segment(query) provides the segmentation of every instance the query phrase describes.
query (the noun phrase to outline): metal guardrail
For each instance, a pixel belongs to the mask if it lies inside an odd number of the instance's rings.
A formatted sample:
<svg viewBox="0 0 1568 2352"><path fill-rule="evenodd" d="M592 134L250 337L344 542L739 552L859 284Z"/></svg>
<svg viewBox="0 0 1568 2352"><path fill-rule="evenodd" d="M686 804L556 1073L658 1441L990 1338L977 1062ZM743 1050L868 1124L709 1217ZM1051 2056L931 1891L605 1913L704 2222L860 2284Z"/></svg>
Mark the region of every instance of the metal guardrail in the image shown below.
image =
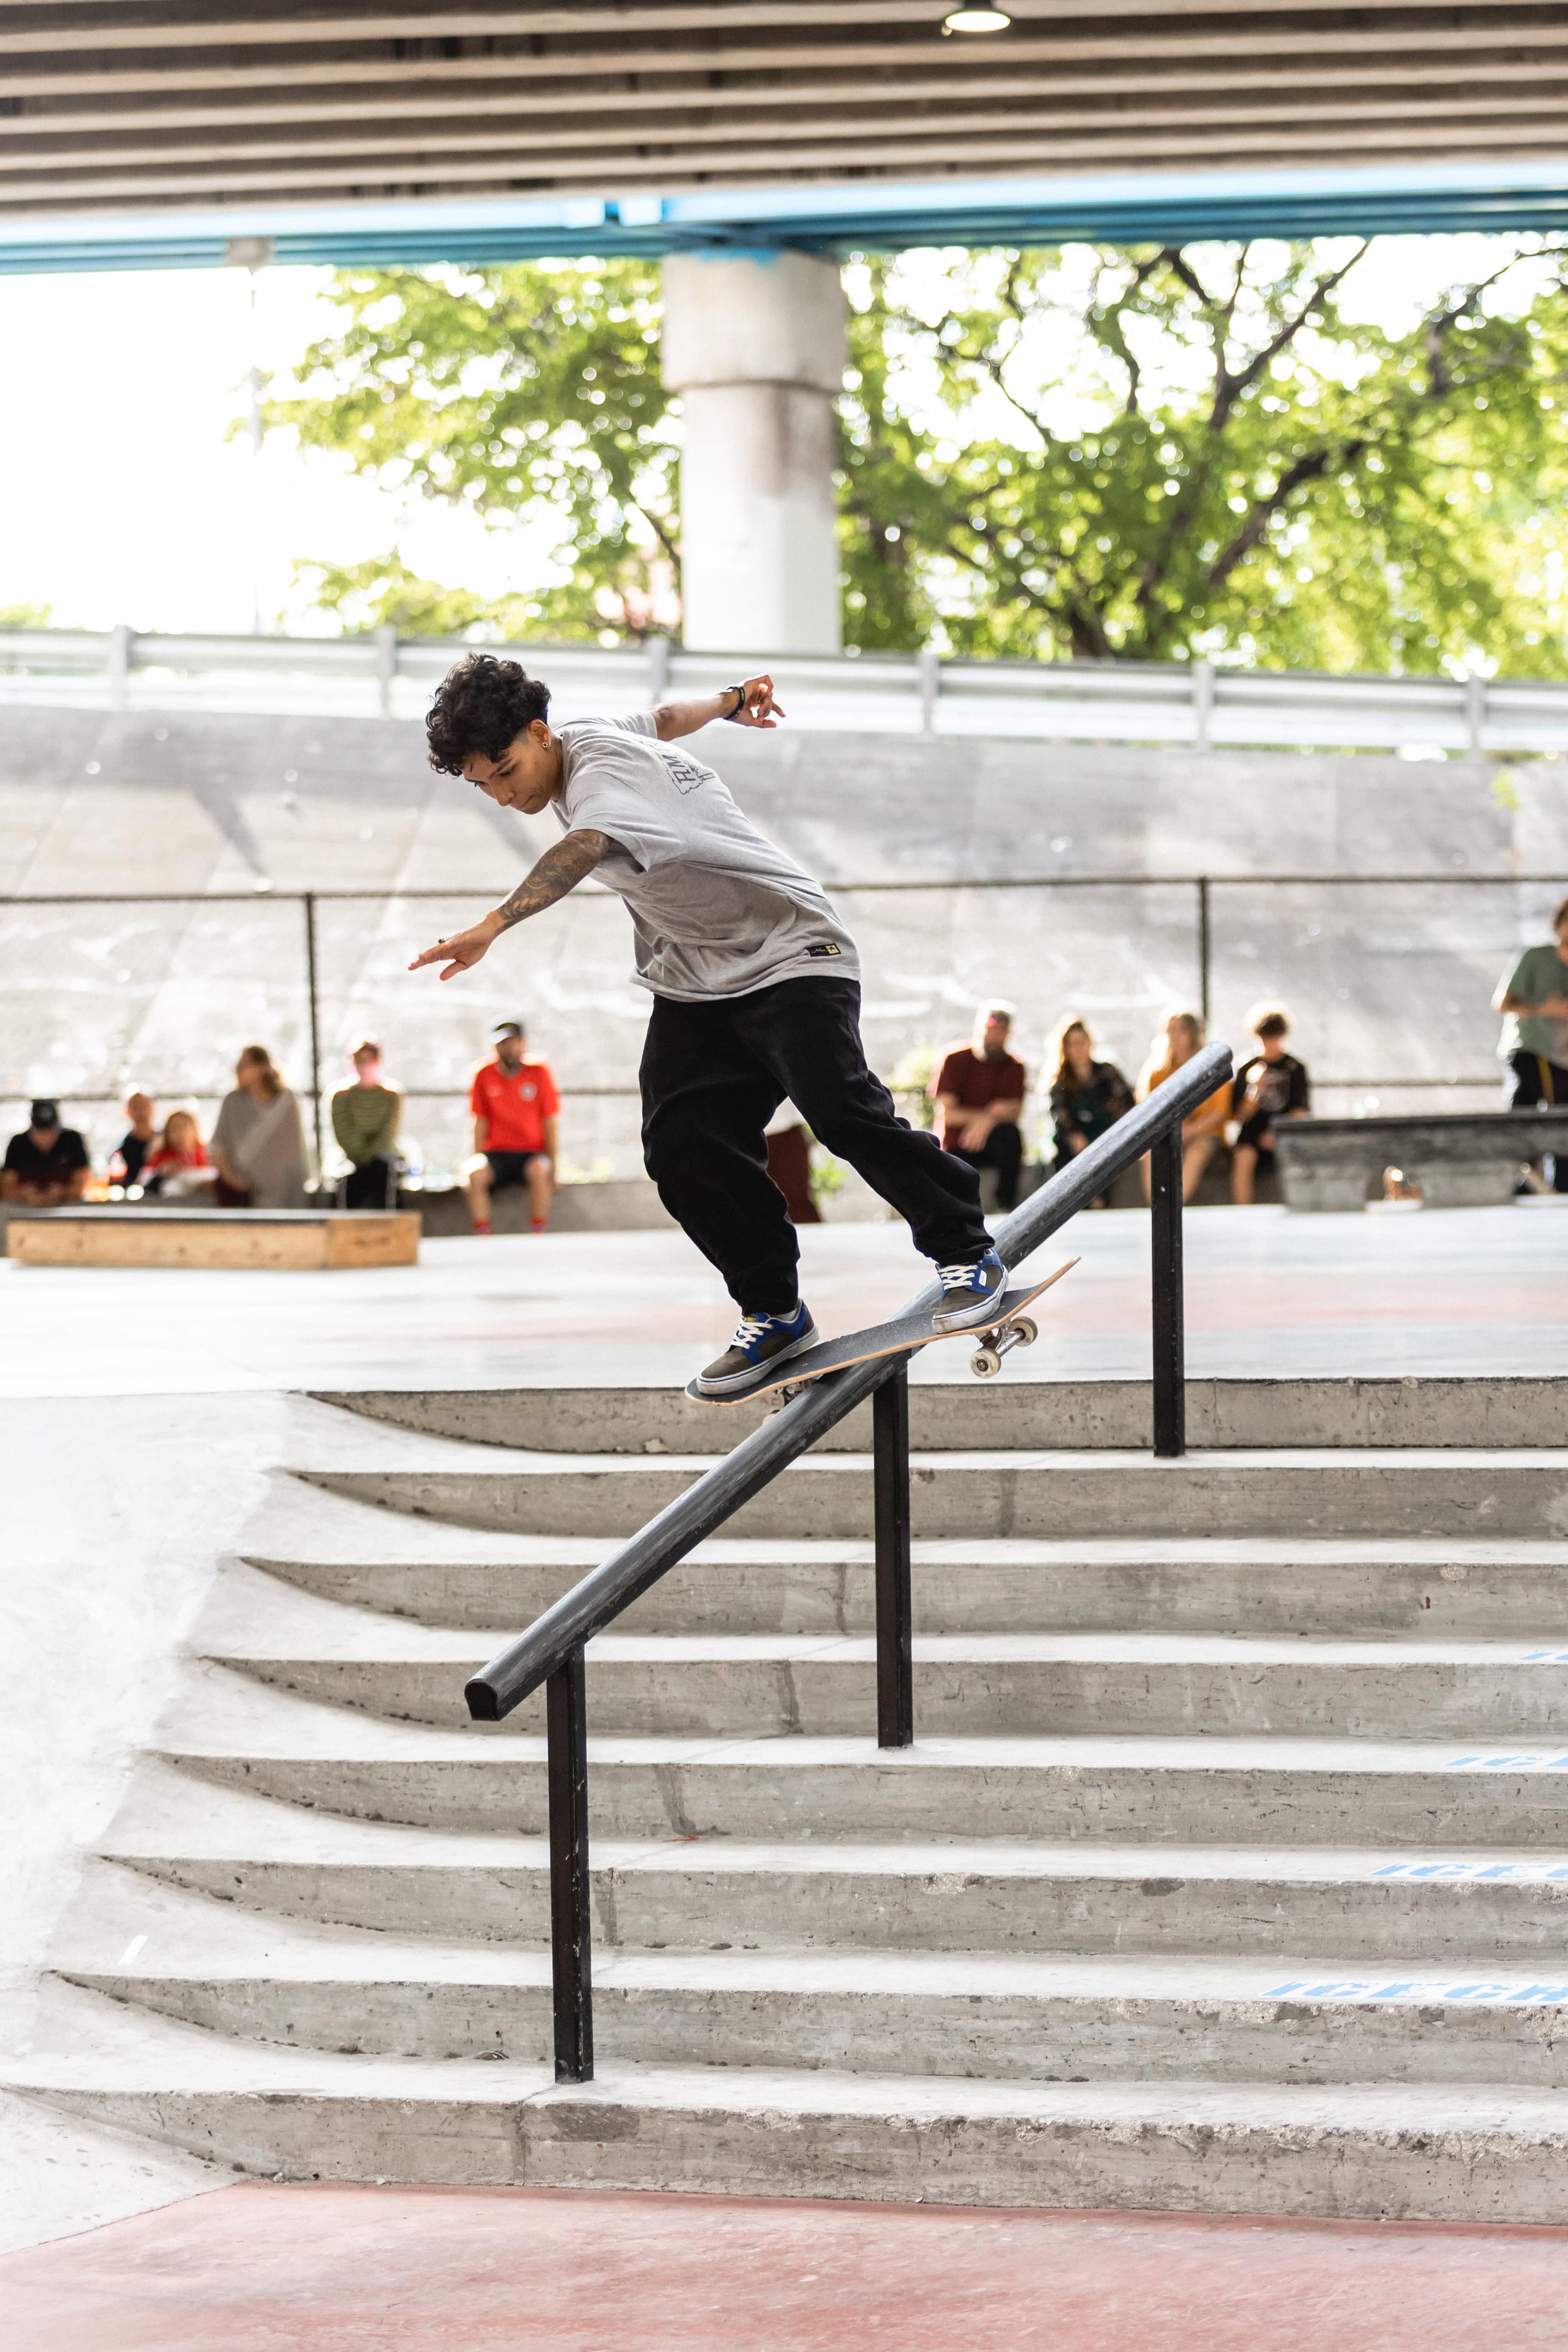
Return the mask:
<svg viewBox="0 0 1568 2352"><path fill-rule="evenodd" d="M690 652L659 637L632 647L528 642L497 646L547 675L559 719L642 706L668 695L709 691L717 674L768 668L777 677L793 724L813 730L1141 742L1213 750L1229 746L1362 749L1421 747L1479 756L1568 749L1568 685L1547 681L1324 674L1234 668L1213 664L947 659L934 653L818 656ZM348 716L416 716L425 695L472 641L402 637L392 628L334 637L147 635L121 626L106 632L0 629L0 701L76 702L108 708L298 710Z"/></svg>
<svg viewBox="0 0 1568 2352"><path fill-rule="evenodd" d="M584 1645L867 1397L873 1399L873 1495L878 1745L904 1748L914 1740L907 1357L873 1360L822 1378L789 1402L538 1618L524 1634L466 1683L465 1696L474 1720L497 1722L543 1684L545 1687L556 2079L585 2082L593 2073ZM1154 1452L1169 1459L1186 1452L1180 1121L1233 1071L1230 1048L1218 1042L1206 1047L1009 1216L994 1236L998 1252L1010 1271L1147 1153L1151 1160ZM941 1294L932 1282L900 1312L931 1311Z"/></svg>

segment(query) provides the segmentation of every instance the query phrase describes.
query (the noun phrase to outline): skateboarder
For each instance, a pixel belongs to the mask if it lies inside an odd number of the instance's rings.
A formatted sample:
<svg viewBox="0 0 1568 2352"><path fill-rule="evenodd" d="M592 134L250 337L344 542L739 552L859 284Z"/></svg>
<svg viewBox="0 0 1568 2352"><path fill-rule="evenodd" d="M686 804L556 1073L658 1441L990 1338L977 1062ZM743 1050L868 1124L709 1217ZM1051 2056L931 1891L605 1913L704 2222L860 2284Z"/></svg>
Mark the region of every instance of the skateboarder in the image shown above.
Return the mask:
<svg viewBox="0 0 1568 2352"><path fill-rule="evenodd" d="M818 1332L798 1289L798 1246L782 1196L767 1174L766 1124L787 1095L826 1149L850 1163L909 1223L916 1246L936 1262L944 1295L936 1324L952 1331L984 1325L1007 1278L981 1216L975 1171L899 1118L887 1090L867 1067L859 1033L859 969L854 945L820 885L747 822L714 771L668 745L716 719L769 730L782 715L767 675L620 720L585 719L550 729L548 688L512 662L476 652L447 674L426 719L431 763L442 773L464 776L499 806L554 814L564 834L496 910L415 958L409 969L439 962L444 982L475 966L507 929L558 901L591 873L622 897L632 918L637 980L654 998L641 1066L644 1161L666 1207L724 1277L742 1314L731 1345L698 1376L703 1393L716 1396L747 1386L761 1369L812 1346Z"/></svg>

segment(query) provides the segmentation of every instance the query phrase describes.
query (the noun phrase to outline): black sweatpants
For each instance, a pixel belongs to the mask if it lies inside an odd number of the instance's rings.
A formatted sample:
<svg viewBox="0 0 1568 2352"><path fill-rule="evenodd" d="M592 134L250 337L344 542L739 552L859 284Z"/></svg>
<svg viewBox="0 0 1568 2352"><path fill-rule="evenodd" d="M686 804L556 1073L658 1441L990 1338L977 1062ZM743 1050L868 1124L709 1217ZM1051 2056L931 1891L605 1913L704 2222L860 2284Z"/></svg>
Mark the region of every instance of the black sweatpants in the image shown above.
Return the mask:
<svg viewBox="0 0 1568 2352"><path fill-rule="evenodd" d="M1538 1108L1568 1108L1568 1068L1533 1054L1517 1050L1510 1058L1516 1083L1510 1108L1518 1110ZM1568 1193L1568 1152L1553 1155L1553 1190L1560 1194Z"/></svg>
<svg viewBox="0 0 1568 2352"><path fill-rule="evenodd" d="M396 1206L398 1162L389 1155L381 1154L350 1168L345 1180L344 1203L349 1210L386 1210Z"/></svg>
<svg viewBox="0 0 1568 2352"><path fill-rule="evenodd" d="M975 1151L955 1144L946 1148L977 1171L993 1168L998 1173L997 1199L999 1209L1010 1212L1017 1204L1023 1154L1021 1131L1014 1122L995 1127L984 1145Z"/></svg>
<svg viewBox="0 0 1568 2352"><path fill-rule="evenodd" d="M742 1311L786 1314L797 1299L798 1244L782 1194L768 1175L764 1127L786 1095L826 1149L848 1163L909 1223L917 1249L941 1262L974 1262L989 1245L973 1170L899 1117L887 1089L866 1066L859 1031L860 990L848 978L801 976L743 996L688 1002L656 995L641 1066L644 1160L666 1208L722 1276Z"/></svg>

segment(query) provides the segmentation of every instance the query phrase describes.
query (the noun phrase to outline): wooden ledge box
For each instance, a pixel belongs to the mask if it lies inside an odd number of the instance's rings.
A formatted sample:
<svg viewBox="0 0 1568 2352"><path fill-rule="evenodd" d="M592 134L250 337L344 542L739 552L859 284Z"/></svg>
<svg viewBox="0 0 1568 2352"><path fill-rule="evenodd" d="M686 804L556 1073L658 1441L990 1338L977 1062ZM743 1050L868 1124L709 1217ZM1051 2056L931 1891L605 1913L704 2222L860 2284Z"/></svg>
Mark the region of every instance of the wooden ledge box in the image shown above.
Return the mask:
<svg viewBox="0 0 1568 2352"><path fill-rule="evenodd" d="M70 1266L300 1270L414 1265L418 1258L420 1218L413 1213L169 1209L110 1206L12 1212L5 1233L9 1255L26 1264Z"/></svg>

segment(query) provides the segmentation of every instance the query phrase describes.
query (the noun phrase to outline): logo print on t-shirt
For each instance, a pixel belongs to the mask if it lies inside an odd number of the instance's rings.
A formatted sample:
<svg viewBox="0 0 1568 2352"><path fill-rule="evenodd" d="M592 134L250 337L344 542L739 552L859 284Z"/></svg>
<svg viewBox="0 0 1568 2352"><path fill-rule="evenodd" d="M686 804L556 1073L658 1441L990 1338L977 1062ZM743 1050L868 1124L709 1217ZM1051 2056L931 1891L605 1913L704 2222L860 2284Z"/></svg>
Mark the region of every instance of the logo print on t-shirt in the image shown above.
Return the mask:
<svg viewBox="0 0 1568 2352"><path fill-rule="evenodd" d="M662 757L672 780L684 795L706 782L706 771L678 755L664 750Z"/></svg>

